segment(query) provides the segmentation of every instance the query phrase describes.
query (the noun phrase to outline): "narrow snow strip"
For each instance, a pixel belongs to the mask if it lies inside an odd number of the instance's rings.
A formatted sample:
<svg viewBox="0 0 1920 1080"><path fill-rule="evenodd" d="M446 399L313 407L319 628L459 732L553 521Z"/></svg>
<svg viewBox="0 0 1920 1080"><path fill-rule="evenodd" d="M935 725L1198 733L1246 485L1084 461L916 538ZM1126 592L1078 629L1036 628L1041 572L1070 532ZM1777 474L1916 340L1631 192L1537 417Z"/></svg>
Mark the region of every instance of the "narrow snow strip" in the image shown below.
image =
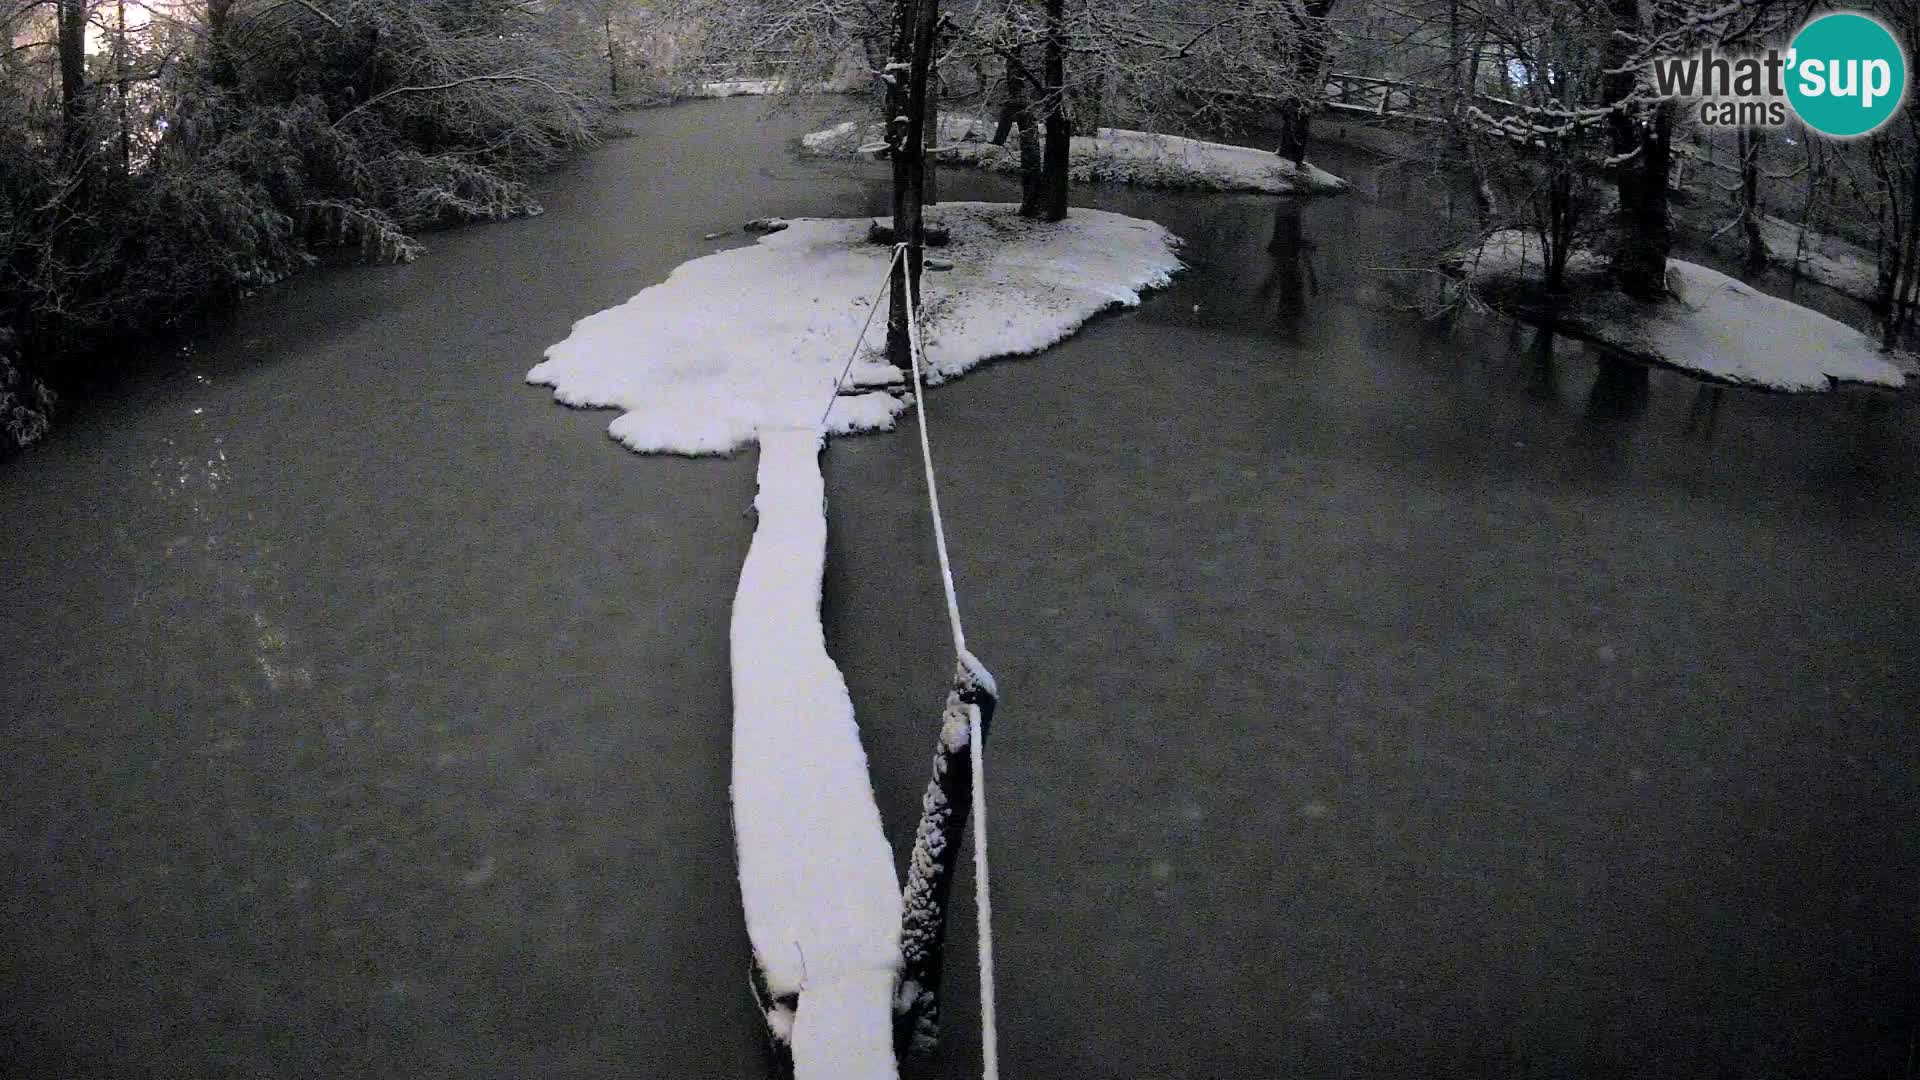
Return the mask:
<svg viewBox="0 0 1920 1080"><path fill-rule="evenodd" d="M1823 391L1842 381L1898 388L1906 383L1900 367L1869 336L1818 312L1761 292L1725 274L1679 259L1668 260L1669 299L1656 303L1631 300L1606 286L1602 260L1589 252L1578 252L1568 266L1570 290L1557 312L1557 325L1573 336L1588 339L1644 361L1674 368L1726 383L1783 391ZM1518 299L1523 307L1538 307L1542 264L1537 237L1511 229L1492 235L1479 250L1455 257L1453 264L1496 298Z"/></svg>
<svg viewBox="0 0 1920 1080"><path fill-rule="evenodd" d="M872 304L892 250L866 240L871 219L799 219L753 243L683 263L665 282L583 320L527 374L528 382L552 386L557 399L569 405L623 409L609 433L637 452L724 454L752 441L758 428L815 426ZM929 221L950 228L950 246L929 252L954 268L924 275L924 332L931 356L930 381L940 383L991 358L1038 351L1064 338L1105 308L1138 305L1144 290L1166 284L1180 265L1176 238L1158 223L1077 207L1064 223L1042 223L1019 218L1011 205L949 202L929 209ZM838 398L828 421L828 434L889 429L906 404L885 390ZM867 354L854 370L855 382L882 382L881 342L870 334Z"/></svg>
<svg viewBox="0 0 1920 1080"><path fill-rule="evenodd" d="M819 432L811 427L760 432L758 523L736 592L731 629L734 710L732 798L743 905L754 956L775 999L800 995L792 1022L796 1076L854 1080L895 1075L891 1038L891 999L898 966L902 900L891 851L883 834L847 687L826 649L819 615L826 535Z"/></svg>
<svg viewBox="0 0 1920 1080"><path fill-rule="evenodd" d="M1076 135L1070 143L1069 174L1074 181L1120 183L1157 188L1278 194L1329 194L1347 190L1348 182L1310 164L1297 170L1292 162L1258 149L1122 128L1099 128L1094 135ZM1007 173L1019 170L1017 139L1010 136L1004 146L990 143L995 124L977 117L957 115L941 117L940 159ZM884 138L880 123L849 121L802 137L803 150L820 156L855 157Z"/></svg>

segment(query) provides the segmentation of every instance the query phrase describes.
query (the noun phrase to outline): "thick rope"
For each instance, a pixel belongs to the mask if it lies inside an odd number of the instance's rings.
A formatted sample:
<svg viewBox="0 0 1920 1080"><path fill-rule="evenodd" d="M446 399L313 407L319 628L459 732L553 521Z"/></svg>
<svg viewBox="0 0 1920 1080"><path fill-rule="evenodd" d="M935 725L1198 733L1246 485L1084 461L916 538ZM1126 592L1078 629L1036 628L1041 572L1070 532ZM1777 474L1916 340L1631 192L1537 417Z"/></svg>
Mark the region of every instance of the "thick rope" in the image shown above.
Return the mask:
<svg viewBox="0 0 1920 1080"><path fill-rule="evenodd" d="M998 1080L997 1028L994 993L991 914L988 865L983 736L978 705L969 705L969 738L972 773L972 813L981 1000L983 1080ZM948 613L958 660L962 666L985 670L967 650L947 548L929 441L922 367L923 348L918 321L918 298L910 281L907 291L907 324L916 409L927 488ZM895 262L907 251L904 243L895 245Z"/></svg>

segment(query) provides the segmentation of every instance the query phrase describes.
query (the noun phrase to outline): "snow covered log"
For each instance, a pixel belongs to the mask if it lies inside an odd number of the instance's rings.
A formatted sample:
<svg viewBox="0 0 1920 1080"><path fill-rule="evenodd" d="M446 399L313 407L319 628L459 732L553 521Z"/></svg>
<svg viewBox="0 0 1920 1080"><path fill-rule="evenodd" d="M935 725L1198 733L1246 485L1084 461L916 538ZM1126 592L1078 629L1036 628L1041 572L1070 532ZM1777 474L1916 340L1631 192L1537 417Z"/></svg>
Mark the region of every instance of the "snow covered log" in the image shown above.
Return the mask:
<svg viewBox="0 0 1920 1080"><path fill-rule="evenodd" d="M790 1046L796 1080L867 1080L897 1076L891 1035L894 994L900 960L902 895L881 825L846 683L826 650L819 613L827 534L818 428L760 430L758 522L732 607L731 650L734 708L732 802L743 904L756 973L755 986L775 1042Z"/></svg>
<svg viewBox="0 0 1920 1080"><path fill-rule="evenodd" d="M788 229L680 265L666 281L580 321L526 376L529 382L553 386L556 399L572 406L620 408L609 433L636 452L725 454L751 442L759 429L817 425L884 279L891 249L865 242L872 218L845 219L792 219ZM1036 352L1068 336L1103 309L1140 304L1143 290L1166 285L1180 266L1176 237L1157 223L1096 210L1078 210L1066 221L1050 224L1021 219L1014 205L955 202L928 207L927 221L951 230L951 243L942 256L955 267L923 283L929 383L939 384L995 357ZM901 396L882 391L840 398L827 419L828 434L890 429L907 404ZM882 335L871 334L852 375L856 382L883 382Z"/></svg>
<svg viewBox="0 0 1920 1080"><path fill-rule="evenodd" d="M992 676L971 655L961 657L944 709L931 778L923 798L923 811L909 863L902 942L902 968L896 1004L896 1043L901 1053L930 1054L937 1046L939 1030L939 994L944 967L944 944L949 896L972 805L971 738L972 711L978 709L982 739L988 736L998 697Z"/></svg>

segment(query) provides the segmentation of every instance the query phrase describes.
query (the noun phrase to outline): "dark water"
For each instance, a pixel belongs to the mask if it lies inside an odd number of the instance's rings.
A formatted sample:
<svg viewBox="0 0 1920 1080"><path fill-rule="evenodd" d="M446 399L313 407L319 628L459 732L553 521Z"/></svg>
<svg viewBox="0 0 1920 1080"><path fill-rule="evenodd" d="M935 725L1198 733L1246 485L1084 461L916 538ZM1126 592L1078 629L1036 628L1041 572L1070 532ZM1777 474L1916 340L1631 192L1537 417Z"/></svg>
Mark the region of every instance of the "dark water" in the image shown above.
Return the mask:
<svg viewBox="0 0 1920 1080"><path fill-rule="evenodd" d="M1920 993L1920 779L1915 776L1920 449L1911 402L1861 392L1807 399L1707 391L1675 374L1603 375L1589 354L1485 322L1449 327L1405 313L1407 267L1447 232L1442 186L1416 170L1329 151L1360 193L1301 207L1265 199L1082 192L1089 203L1158 218L1189 238L1192 271L1141 310L1104 319L1043 358L994 365L931 397L968 638L1008 690L991 762L1002 1057L1019 1076L1908 1076ZM885 203L880 168L798 162L781 141L809 124L735 99L636 115L637 132L550 181L545 218L442 235L414 267L320 274L259 299L239 325L92 406L50 444L0 471L4 853L12 884L0 909L0 1070L9 1076L760 1076L727 821L727 605L749 536L753 460L638 459L603 437L610 414L567 412L518 378L575 319L625 299L751 216L869 212ZM912 439L886 435L836 443L827 458L833 532L826 598L830 644L852 684L889 833L905 852L949 660ZM970 904L958 917L945 1077L977 1075ZM946 195L1005 197L1004 179L949 172Z"/></svg>

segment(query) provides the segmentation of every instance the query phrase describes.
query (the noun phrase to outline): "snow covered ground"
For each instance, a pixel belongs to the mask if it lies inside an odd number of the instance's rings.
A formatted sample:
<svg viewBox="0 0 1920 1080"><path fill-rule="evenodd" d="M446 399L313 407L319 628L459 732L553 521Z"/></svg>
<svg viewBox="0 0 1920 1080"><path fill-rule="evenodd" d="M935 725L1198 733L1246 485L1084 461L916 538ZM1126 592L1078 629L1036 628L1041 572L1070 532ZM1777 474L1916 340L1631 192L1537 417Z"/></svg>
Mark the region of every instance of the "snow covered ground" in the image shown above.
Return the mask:
<svg viewBox="0 0 1920 1080"><path fill-rule="evenodd" d="M1674 258L1668 261L1669 300L1657 303L1635 301L1606 286L1602 259L1590 252L1578 252L1568 266L1572 292L1557 312L1558 326L1572 336L1592 340L1643 361L1673 367L1722 382L1782 391L1824 391L1839 383L1859 383L1898 388L1906 382L1900 367L1869 336L1815 311L1763 293L1716 271ZM1532 234L1510 230L1493 234L1480 249L1457 256L1453 264L1493 299L1515 301L1522 307L1537 306L1542 263L1540 242Z"/></svg>
<svg viewBox="0 0 1920 1080"><path fill-rule="evenodd" d="M1122 183L1154 188L1286 194L1330 194L1347 190L1347 182L1310 164L1297 171L1291 162L1263 150L1127 129L1100 128L1095 135L1073 137L1069 173L1074 181ZM1018 147L1012 135L1004 146L992 145L993 122L976 117L957 115L941 117L941 161L962 163L995 171L1013 172L1019 169ZM803 150L820 156L855 157L882 140L879 123L850 121L802 137Z"/></svg>
<svg viewBox="0 0 1920 1080"><path fill-rule="evenodd" d="M1805 233L1805 251L1800 251L1801 231L1799 226L1769 215L1761 219L1762 236L1768 248L1771 261L1790 268L1795 264L1797 252L1800 272L1808 278L1862 301L1872 301L1877 293L1878 277L1876 258L1871 251L1834 236L1812 231Z"/></svg>
<svg viewBox="0 0 1920 1080"><path fill-rule="evenodd" d="M748 246L726 250L683 264L663 283L583 320L526 375L529 382L550 386L563 404L623 409L609 433L635 451L696 455L726 453L752 441L760 429L816 426L881 285L891 249L866 241L870 219L800 219ZM1078 207L1064 223L1027 222L1005 204L949 203L929 208L929 221L949 227L952 243L936 253L954 268L923 276L930 380L937 384L994 357L1034 352L1063 339L1104 308L1138 305L1143 290L1164 285L1180 266L1175 236L1156 223ZM826 424L829 434L890 428L906 402L889 392L839 397ZM880 360L884 316L877 318L853 377L860 382L891 371Z"/></svg>
<svg viewBox="0 0 1920 1080"><path fill-rule="evenodd" d="M843 677L826 651L819 615L826 542L823 483L817 458L823 440L816 426L760 431L758 523L738 586L730 625L734 706L732 798L743 905L754 956L773 1002L767 1013L771 1030L792 1043L797 1080L859 1080L893 1076L892 998L900 957L902 895L872 790L852 706Z"/></svg>

